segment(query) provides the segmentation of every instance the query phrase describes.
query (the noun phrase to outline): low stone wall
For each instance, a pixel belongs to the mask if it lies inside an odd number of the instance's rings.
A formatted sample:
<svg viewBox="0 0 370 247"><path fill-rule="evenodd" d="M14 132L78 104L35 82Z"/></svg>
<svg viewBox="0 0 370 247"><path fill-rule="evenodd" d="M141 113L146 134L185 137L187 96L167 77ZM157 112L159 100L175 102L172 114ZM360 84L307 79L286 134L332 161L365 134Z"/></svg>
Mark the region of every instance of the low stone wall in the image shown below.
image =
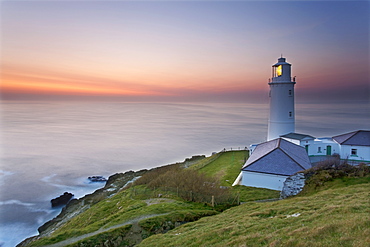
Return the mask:
<svg viewBox="0 0 370 247"><path fill-rule="evenodd" d="M283 199L288 197L291 196L297 195L303 188L305 184L305 177L303 173L298 173L296 174L291 176L286 179L284 183L283 188L280 194L280 198Z"/></svg>

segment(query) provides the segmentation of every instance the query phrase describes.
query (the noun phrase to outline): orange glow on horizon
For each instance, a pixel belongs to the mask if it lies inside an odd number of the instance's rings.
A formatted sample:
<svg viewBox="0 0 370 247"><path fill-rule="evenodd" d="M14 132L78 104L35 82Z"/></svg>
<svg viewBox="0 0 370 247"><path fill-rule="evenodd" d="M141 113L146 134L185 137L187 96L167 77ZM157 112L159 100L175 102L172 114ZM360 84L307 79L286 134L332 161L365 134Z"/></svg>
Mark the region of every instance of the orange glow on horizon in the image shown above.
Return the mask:
<svg viewBox="0 0 370 247"><path fill-rule="evenodd" d="M148 78L142 77L138 80L132 79L128 82L119 78L129 79L125 75L118 76L113 74L96 76L79 74L63 73L56 71L41 71L40 69L26 68L19 68L7 66L3 66L0 88L3 93L20 94L72 95L111 96L168 96L172 97L183 96L187 97L196 94L218 94L258 90L258 83L253 85L248 81L234 77L229 78L225 77L205 77L185 78L180 75L180 77L164 78L160 76L147 76Z"/></svg>
<svg viewBox="0 0 370 247"><path fill-rule="evenodd" d="M32 82L6 81L5 83L3 80L0 87L2 92L25 93L35 93L58 94L69 94L98 95L123 95L134 96L157 95L163 95L163 93L154 92L146 90L133 90L125 89L117 87L104 86L88 85L83 85L67 83L58 83L36 82Z"/></svg>
<svg viewBox="0 0 370 247"><path fill-rule="evenodd" d="M9 69L3 66L0 86L0 90L4 93L29 94L72 95L90 95L113 96L160 96L173 95L163 90L158 90L154 87L149 87L141 84L120 82L118 79L113 79L105 77L92 77L86 76L65 74L49 72L32 72L29 70L16 70L12 68Z"/></svg>

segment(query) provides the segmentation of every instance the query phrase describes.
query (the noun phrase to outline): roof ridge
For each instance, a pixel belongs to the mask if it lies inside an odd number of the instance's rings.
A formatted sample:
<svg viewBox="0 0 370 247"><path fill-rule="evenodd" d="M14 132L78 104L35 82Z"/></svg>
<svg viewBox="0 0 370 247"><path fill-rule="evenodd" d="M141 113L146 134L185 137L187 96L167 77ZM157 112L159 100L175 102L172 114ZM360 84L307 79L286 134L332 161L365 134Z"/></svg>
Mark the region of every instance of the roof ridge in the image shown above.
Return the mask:
<svg viewBox="0 0 370 247"><path fill-rule="evenodd" d="M304 169L302 170L306 170L306 168L301 165L300 164L299 162L286 152L285 151L284 149L280 148L280 150L284 153L292 160L299 166L302 168ZM302 147L300 146L296 145L299 147Z"/></svg>
<svg viewBox="0 0 370 247"><path fill-rule="evenodd" d="M273 149L261 156L257 159L255 160L251 163L246 166L243 166L241 170L245 169L246 168L252 164L258 161L269 154L273 152L274 150L278 149L278 147L274 147ZM258 146L259 145L270 142L271 141L268 141L261 143L257 145L256 149ZM248 161L247 159L246 163ZM280 137L279 139L281 139Z"/></svg>
<svg viewBox="0 0 370 247"><path fill-rule="evenodd" d="M341 144L345 142L351 138L359 132L359 130L351 132L348 134L351 134L347 139L345 139L344 142L343 140ZM351 133L354 133L352 134Z"/></svg>
<svg viewBox="0 0 370 247"><path fill-rule="evenodd" d="M255 160L251 163L246 166L244 166L243 165L242 170L248 167L252 164L253 164L261 159L271 153L278 148L275 148L270 151L271 152L266 153L257 159Z"/></svg>
<svg viewBox="0 0 370 247"><path fill-rule="evenodd" d="M355 131L351 131L353 132L346 133L339 135L334 136L331 138L337 142L337 143L342 144L351 138L361 130L357 130ZM335 139L341 136L345 136L343 135L350 135L347 138L340 142L339 142L336 140Z"/></svg>

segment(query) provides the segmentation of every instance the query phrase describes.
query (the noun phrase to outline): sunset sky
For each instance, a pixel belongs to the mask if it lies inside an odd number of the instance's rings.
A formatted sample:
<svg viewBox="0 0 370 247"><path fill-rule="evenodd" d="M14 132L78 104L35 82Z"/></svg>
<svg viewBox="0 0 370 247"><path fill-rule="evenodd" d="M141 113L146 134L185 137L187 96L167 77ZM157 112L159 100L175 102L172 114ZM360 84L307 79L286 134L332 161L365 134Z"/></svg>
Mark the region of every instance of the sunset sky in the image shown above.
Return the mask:
<svg viewBox="0 0 370 247"><path fill-rule="evenodd" d="M343 100L351 101L369 100L369 27L370 1L181 1L1 1L1 89L2 99L113 99L132 101L264 101L268 90L268 80L271 76L271 67L282 54L292 66L292 75L297 77L296 89L298 101Z"/></svg>

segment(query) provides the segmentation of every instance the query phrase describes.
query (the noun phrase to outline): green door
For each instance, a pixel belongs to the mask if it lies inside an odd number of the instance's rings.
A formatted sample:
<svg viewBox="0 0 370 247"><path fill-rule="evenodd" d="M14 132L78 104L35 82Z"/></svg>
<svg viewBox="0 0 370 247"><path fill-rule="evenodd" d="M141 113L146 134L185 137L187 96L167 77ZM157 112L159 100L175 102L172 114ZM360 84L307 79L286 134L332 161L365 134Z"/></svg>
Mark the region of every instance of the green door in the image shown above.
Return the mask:
<svg viewBox="0 0 370 247"><path fill-rule="evenodd" d="M326 149L326 155L331 155L331 146L328 145Z"/></svg>
<svg viewBox="0 0 370 247"><path fill-rule="evenodd" d="M305 145L305 149L308 154L308 151L309 145Z"/></svg>

